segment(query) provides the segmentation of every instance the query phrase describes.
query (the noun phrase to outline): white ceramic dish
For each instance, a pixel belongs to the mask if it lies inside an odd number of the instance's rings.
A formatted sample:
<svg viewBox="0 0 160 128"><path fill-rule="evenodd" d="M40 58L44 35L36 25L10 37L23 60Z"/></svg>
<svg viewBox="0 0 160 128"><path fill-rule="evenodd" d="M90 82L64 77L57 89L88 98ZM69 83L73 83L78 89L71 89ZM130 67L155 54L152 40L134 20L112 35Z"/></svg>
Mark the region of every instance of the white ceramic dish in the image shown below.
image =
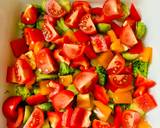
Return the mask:
<svg viewBox="0 0 160 128"><path fill-rule="evenodd" d="M148 32L145 40L145 44L148 46L152 46L153 48L153 62L150 67L150 69L149 78L153 79L156 81L157 85L151 91L151 92L156 99L158 104L158 107L152 111L147 114L147 117L150 122L151 123L153 128L160 128L159 117L160 119L160 111L159 107L160 103L160 81L159 77L160 73L160 67L159 69L160 63L160 40L159 36L160 32L160 18L159 14L160 10L159 4L160 6L160 1L158 0L136 0L138 1L134 1L134 2L139 9L142 15L143 21L147 24L148 30ZM15 38L17 33L16 32L17 22L19 18L20 10L24 7L26 3L30 3L34 1L32 0L0 0L0 95L1 93L0 100L0 109L5 98L9 95L6 91L9 87L5 81L7 65L11 64L13 59L13 58L10 47L9 46L9 41ZM6 128L6 123L4 118L2 114L2 110L0 110L0 120L1 128ZM97 3L93 5L101 5L101 3L105 0L89 0L95 3ZM10 89L10 92L12 92L12 89ZM36 1L40 1L38 0L33 0Z"/></svg>

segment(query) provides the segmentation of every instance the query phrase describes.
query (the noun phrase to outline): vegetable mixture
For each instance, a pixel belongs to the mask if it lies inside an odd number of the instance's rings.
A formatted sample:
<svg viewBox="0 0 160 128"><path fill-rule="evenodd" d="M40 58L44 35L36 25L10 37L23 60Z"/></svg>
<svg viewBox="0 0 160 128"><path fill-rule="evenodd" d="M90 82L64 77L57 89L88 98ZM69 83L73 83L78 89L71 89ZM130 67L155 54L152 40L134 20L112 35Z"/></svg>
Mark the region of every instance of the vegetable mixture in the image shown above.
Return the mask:
<svg viewBox="0 0 160 128"><path fill-rule="evenodd" d="M148 79L148 69L152 59L152 48L145 46L143 40L147 30L146 26L143 22L139 13L133 3L129 6L125 3L118 0L106 0L101 7L91 7L90 3L86 1L75 1L71 3L69 0L42 0L41 4L28 5L25 10L21 14L19 25L21 37L10 42L13 53L16 58L15 63L7 68L7 82L12 83L16 90L16 95L8 97L5 101L2 108L3 113L7 120L7 127L10 128L95 128L152 128L145 118L146 113L154 109L157 105L154 99L149 92L149 89L155 86L155 81Z"/></svg>

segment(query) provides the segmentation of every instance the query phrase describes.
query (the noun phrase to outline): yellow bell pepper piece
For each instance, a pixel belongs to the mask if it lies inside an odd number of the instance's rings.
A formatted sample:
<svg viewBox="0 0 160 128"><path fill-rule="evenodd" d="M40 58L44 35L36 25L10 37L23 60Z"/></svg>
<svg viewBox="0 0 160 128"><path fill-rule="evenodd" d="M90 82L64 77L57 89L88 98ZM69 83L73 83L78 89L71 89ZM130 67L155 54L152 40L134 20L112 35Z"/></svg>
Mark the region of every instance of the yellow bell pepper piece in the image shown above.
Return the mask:
<svg viewBox="0 0 160 128"><path fill-rule="evenodd" d="M73 79L72 75L67 75L63 76L59 76L59 82L65 86L69 86L73 81Z"/></svg>
<svg viewBox="0 0 160 128"><path fill-rule="evenodd" d="M142 118L138 126L138 128L152 128L150 124L144 119Z"/></svg>
<svg viewBox="0 0 160 128"><path fill-rule="evenodd" d="M111 40L111 42L116 42L117 39L118 41L118 39L114 31L113 30L109 30L111 31L107 31L109 32L107 33L109 36Z"/></svg>
<svg viewBox="0 0 160 128"><path fill-rule="evenodd" d="M151 62L152 60L152 48L150 47L145 47L142 53L140 54L139 59L145 62Z"/></svg>
<svg viewBox="0 0 160 128"><path fill-rule="evenodd" d="M106 105L99 101L95 100L94 102L93 100L95 107L96 105L97 111L98 109L101 113L101 115L100 113L101 117L99 115L99 118L103 121L107 121L110 115L111 115L112 109Z"/></svg>
<svg viewBox="0 0 160 128"><path fill-rule="evenodd" d="M125 50L123 46L120 42L120 39L115 40L111 45L110 48L112 51L119 52L124 52Z"/></svg>

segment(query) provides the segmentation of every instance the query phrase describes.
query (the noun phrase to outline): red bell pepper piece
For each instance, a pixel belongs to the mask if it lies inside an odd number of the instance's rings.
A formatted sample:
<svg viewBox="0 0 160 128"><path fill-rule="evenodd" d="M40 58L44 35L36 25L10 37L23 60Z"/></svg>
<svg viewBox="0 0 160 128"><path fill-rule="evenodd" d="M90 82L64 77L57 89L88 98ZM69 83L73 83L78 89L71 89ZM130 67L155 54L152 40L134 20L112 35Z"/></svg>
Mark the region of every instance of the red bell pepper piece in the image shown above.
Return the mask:
<svg viewBox="0 0 160 128"><path fill-rule="evenodd" d="M74 97L74 93L68 90L63 90L61 91L53 97L51 99L53 107L58 111L62 111L61 110L66 108L72 101Z"/></svg>
<svg viewBox="0 0 160 128"><path fill-rule="evenodd" d="M10 45L12 49L12 51L15 57L18 57L22 54L28 51L28 47L24 38L18 38L20 39L12 40L10 43Z"/></svg>
<svg viewBox="0 0 160 128"><path fill-rule="evenodd" d="M147 88L145 86L141 86L137 88L133 94L133 98L134 97L142 96L145 92L146 94Z"/></svg>
<svg viewBox="0 0 160 128"><path fill-rule="evenodd" d="M80 30L76 30L78 31L74 32L75 37L77 38L78 42L86 44L89 40L90 42L90 37L86 34Z"/></svg>
<svg viewBox="0 0 160 128"><path fill-rule="evenodd" d="M106 92L105 88L98 85L95 85L93 92L93 94L95 99L100 101L104 104L108 104L109 100L109 97Z"/></svg>
<svg viewBox="0 0 160 128"><path fill-rule="evenodd" d="M16 74L16 67L15 66L11 66L7 68L7 72L6 81L9 83L18 83L17 77Z"/></svg>
<svg viewBox="0 0 160 128"><path fill-rule="evenodd" d="M43 95L39 94L35 94L37 95L33 95L27 98L26 101L29 105L35 105L43 103L48 101L47 97Z"/></svg>
<svg viewBox="0 0 160 128"><path fill-rule="evenodd" d="M136 20L135 20L129 16L129 17L126 18L123 25L129 24L132 28L134 30L135 30L136 24Z"/></svg>
<svg viewBox="0 0 160 128"><path fill-rule="evenodd" d="M142 42L140 41L138 41L138 43L132 47L132 48L127 51L130 53L135 54L139 54L143 52L144 47Z"/></svg>
<svg viewBox="0 0 160 128"><path fill-rule="evenodd" d="M110 48L111 42L111 40L109 36L107 35L105 35L104 38L108 48Z"/></svg>
<svg viewBox="0 0 160 128"><path fill-rule="evenodd" d="M97 55L94 51L92 46L90 45L86 46L86 47L84 51L84 53L89 59L93 59L97 57Z"/></svg>
<svg viewBox="0 0 160 128"><path fill-rule="evenodd" d="M115 111L115 115L113 124L112 128L120 128L120 127L122 123L122 110L120 106L116 106Z"/></svg>
<svg viewBox="0 0 160 128"><path fill-rule="evenodd" d="M122 27L113 22L111 24L112 28L117 36L118 37L120 37L120 35L122 31Z"/></svg>
<svg viewBox="0 0 160 128"><path fill-rule="evenodd" d="M141 17L136 8L134 4L132 2L130 9L130 15L134 20L139 21L141 20Z"/></svg>
<svg viewBox="0 0 160 128"><path fill-rule="evenodd" d="M65 112L62 114L62 126L65 127L70 127L71 126L70 123L73 111L73 109L71 108L66 108Z"/></svg>

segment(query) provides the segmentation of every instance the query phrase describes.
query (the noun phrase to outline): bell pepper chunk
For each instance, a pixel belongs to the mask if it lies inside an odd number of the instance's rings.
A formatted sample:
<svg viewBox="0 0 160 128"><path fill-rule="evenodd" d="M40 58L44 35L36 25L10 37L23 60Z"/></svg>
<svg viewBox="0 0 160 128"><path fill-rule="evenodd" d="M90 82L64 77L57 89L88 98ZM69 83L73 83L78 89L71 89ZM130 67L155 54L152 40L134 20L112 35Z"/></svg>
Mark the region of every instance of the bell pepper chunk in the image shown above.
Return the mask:
<svg viewBox="0 0 160 128"><path fill-rule="evenodd" d="M147 62L151 63L152 59L152 48L150 47L145 47L142 53L140 54L139 59L145 62Z"/></svg>

